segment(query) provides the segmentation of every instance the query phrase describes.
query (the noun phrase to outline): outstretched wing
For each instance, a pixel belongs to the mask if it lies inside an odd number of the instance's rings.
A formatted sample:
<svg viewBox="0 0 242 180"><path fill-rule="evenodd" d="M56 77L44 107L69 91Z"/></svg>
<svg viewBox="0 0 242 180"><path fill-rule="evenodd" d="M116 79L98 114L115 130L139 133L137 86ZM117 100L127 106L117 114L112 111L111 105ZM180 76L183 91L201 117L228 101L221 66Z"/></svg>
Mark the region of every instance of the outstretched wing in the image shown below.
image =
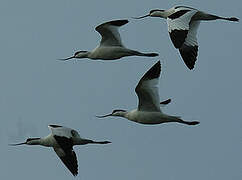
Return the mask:
<svg viewBox="0 0 242 180"><path fill-rule="evenodd" d="M73 143L72 138L75 137L80 137L77 131L73 130L73 129L57 125L48 125L48 127L50 130L59 147L54 147L54 150L58 156L65 165L71 172L75 177L78 173L78 167L77 158L75 153L73 150Z"/></svg>
<svg viewBox="0 0 242 180"><path fill-rule="evenodd" d="M189 69L193 69L197 58L198 50L198 45L196 36L198 27L199 27L199 21L192 21L193 16L199 11L197 10L192 8L180 6L175 8L176 12L169 16L168 15L167 21L168 25L168 29L172 43L174 44L175 48L178 48L181 55L186 65Z"/></svg>
<svg viewBox="0 0 242 180"><path fill-rule="evenodd" d="M48 127L53 135L67 137L67 138L76 137L80 137L79 133L76 130L62 126L56 125L48 125Z"/></svg>
<svg viewBox="0 0 242 180"><path fill-rule="evenodd" d="M171 40L175 47L176 48L180 48L183 44L184 43L188 33L189 29L189 25L192 18L197 12L197 10L193 9L183 8L181 9L176 9L176 12L171 15L167 17L168 30Z"/></svg>
<svg viewBox="0 0 242 180"><path fill-rule="evenodd" d="M161 112L160 107L159 97L158 88L158 83L161 70L161 65L159 60L154 66L149 69L141 79L135 89L137 95L139 100L138 109L138 110L143 111L154 111Z"/></svg>
<svg viewBox="0 0 242 180"><path fill-rule="evenodd" d="M196 37L198 26L199 28L200 21L192 21L190 24L190 28L188 32L187 36L184 43L183 44L179 49L179 51L186 65L189 69L193 69L196 61L197 59L198 52L198 48L197 37Z"/></svg>
<svg viewBox="0 0 242 180"><path fill-rule="evenodd" d="M104 23L96 27L96 31L100 33L102 37L100 44L100 46L123 46L120 35L118 29L119 27L124 25L128 23L128 20L114 20L116 21L112 21Z"/></svg>
<svg viewBox="0 0 242 180"><path fill-rule="evenodd" d="M67 150L68 149L64 150L61 148L54 148L54 150L58 156L61 160L74 176L76 176L78 173L78 167L77 158L75 153L72 148Z"/></svg>

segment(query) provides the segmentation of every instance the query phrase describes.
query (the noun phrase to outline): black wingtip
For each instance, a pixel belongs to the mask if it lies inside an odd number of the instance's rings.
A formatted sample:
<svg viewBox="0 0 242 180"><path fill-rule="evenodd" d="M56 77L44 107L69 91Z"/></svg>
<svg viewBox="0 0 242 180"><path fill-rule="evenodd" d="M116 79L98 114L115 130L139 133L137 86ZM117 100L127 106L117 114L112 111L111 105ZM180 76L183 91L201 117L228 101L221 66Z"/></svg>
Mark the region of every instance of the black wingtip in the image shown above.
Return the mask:
<svg viewBox="0 0 242 180"><path fill-rule="evenodd" d="M72 173L75 178L78 174L78 172L74 172L76 173Z"/></svg>
<svg viewBox="0 0 242 180"><path fill-rule="evenodd" d="M171 101L171 99L167 99L167 100L160 102L160 104L166 105L170 103Z"/></svg>
<svg viewBox="0 0 242 180"><path fill-rule="evenodd" d="M154 65L147 71L143 77L144 80L149 80L157 78L159 78L161 70L161 64L159 60L155 65Z"/></svg>
<svg viewBox="0 0 242 180"><path fill-rule="evenodd" d="M179 49L180 55L181 53L182 58L186 65L190 70L194 69L195 63L197 59L198 51L198 46L188 46L184 44L183 44L181 48Z"/></svg>
<svg viewBox="0 0 242 180"><path fill-rule="evenodd" d="M128 23L129 21L126 19L122 19L124 20L115 20L108 22L110 25L117 26L122 26Z"/></svg>
<svg viewBox="0 0 242 180"><path fill-rule="evenodd" d="M49 125L50 127L55 128L61 127L63 126L57 125Z"/></svg>

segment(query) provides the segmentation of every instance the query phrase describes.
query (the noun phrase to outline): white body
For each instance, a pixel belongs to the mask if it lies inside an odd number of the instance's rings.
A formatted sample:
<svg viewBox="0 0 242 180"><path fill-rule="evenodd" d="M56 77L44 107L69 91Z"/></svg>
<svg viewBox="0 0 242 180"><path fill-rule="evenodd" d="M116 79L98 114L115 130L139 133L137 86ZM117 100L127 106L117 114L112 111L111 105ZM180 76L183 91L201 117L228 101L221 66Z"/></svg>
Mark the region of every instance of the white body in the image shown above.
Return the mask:
<svg viewBox="0 0 242 180"><path fill-rule="evenodd" d="M158 61L154 66L149 69L141 79L135 89L139 101L138 108L129 112L124 110L115 110L110 114L102 116L98 116L96 117L103 118L109 116L116 116L123 117L127 119L138 123L145 124L159 124L169 122L176 122L191 125L199 124L195 121L191 122L185 121L181 119L177 116L170 116L165 114L161 111L160 106L162 104L167 104L171 101L170 99L160 103L159 99L158 86L159 76L160 78L161 66L160 61Z"/></svg>
<svg viewBox="0 0 242 180"><path fill-rule="evenodd" d="M114 60L119 59L123 57L130 56L144 56L151 57L158 56L158 54L154 53L143 53L133 50L126 48L122 43L122 41L118 30L120 26L122 26L128 23L128 20L114 20L116 21L112 21L104 23L100 25L95 28L97 32L99 32L102 37L100 44L94 49L91 51L80 51L76 52L74 56L68 58L62 59L60 60L68 60L74 58L88 58L94 60Z"/></svg>
<svg viewBox="0 0 242 180"><path fill-rule="evenodd" d="M177 6L171 8L167 10L161 10L157 9L155 10L151 10L149 14L135 19L139 19L150 16L153 17L158 17L163 18L167 20L168 31L172 42L175 48L179 49L180 54L186 65L190 70L193 69L198 55L198 47L197 36L196 38L198 28L201 20L206 20L204 21L220 19L231 21L238 21L240 20L234 17L229 18L217 16L200 11L194 8L183 6Z"/></svg>
<svg viewBox="0 0 242 180"><path fill-rule="evenodd" d="M66 127L55 125L50 125L48 126L51 131L51 132L48 136L41 138L28 138L25 143L13 144L11 145L21 145L25 144L30 145L40 145L48 147L53 147L54 150L58 156L65 165L71 172L75 177L78 173L78 167L77 158L73 148L74 145L82 145L90 143L100 144L104 144L111 143L108 141L101 141L99 142L81 138L77 131L74 130Z"/></svg>
<svg viewBox="0 0 242 180"><path fill-rule="evenodd" d="M105 46L99 46L93 50L88 54L88 58L95 60L97 59L106 60L112 60L119 59L125 56L133 56L135 53L135 51L128 49L124 47L118 46L109 46L111 47ZM136 53L137 55L139 54L137 53Z"/></svg>
<svg viewBox="0 0 242 180"><path fill-rule="evenodd" d="M123 116L129 120L139 123L144 124L150 124L150 125L154 124L159 124L169 122L178 122L178 120L176 121L174 121L175 119L176 118L165 114L161 112L154 112L140 111L136 109L135 109L124 115L126 116Z"/></svg>

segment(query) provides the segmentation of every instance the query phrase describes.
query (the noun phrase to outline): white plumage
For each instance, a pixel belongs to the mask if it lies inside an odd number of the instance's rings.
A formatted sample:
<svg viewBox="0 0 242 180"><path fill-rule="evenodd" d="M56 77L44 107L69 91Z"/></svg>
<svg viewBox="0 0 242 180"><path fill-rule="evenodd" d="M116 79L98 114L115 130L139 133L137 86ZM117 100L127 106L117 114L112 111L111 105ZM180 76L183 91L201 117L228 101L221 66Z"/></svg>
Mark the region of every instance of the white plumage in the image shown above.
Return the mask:
<svg viewBox="0 0 242 180"><path fill-rule="evenodd" d="M95 141L87 139L81 138L77 131L73 129L57 125L49 125L48 128L49 128L51 132L48 136L41 138L28 138L25 143L12 144L10 145L15 145L13 146L26 144L29 145L40 145L48 147L53 147L54 150L58 156L61 160L75 177L78 173L78 166L76 154L73 149L74 144L75 145L96 144L107 144L111 142L107 141Z"/></svg>
<svg viewBox="0 0 242 180"><path fill-rule="evenodd" d="M195 63L197 59L198 52L197 31L198 28L201 20L212 20L221 19L231 21L239 21L239 19L232 17L230 18L222 17L206 13L190 7L182 6L177 6L171 8L167 10L158 10L160 9L151 10L149 14L141 17L136 18L134 19L139 19L150 16L153 17L159 17L167 19L168 31L172 42L175 48L179 49L179 51L186 65L190 70L194 68Z"/></svg>
<svg viewBox="0 0 242 180"><path fill-rule="evenodd" d="M128 112L129 111L121 110L115 110L110 114L109 114L102 116L97 116L98 118L102 118L110 116L119 116L138 123L145 124L157 124L169 122L176 122L185 124L190 125L195 125L199 123L200 122L194 121L191 122L182 120L180 117L176 116L171 116L166 114L161 111L160 107L161 103L163 105L169 104L171 100L169 99L160 103L159 98L158 85L161 69L161 65L159 60L154 66L149 69L141 79L135 89L136 92L138 97L139 102L138 104L138 108Z"/></svg>
<svg viewBox="0 0 242 180"><path fill-rule="evenodd" d="M87 58L95 60L99 59L102 60L112 60L119 59L126 56L141 56L154 57L159 55L156 53L144 53L126 48L122 43L122 42L119 31L118 32L119 27L120 27L128 23L128 20L113 20L115 21L106 22L100 25L95 28L97 32L99 32L102 37L100 44L96 48L89 52L90 51L80 51L76 52L73 56L63 59L59 59L62 60L67 60L75 58Z"/></svg>

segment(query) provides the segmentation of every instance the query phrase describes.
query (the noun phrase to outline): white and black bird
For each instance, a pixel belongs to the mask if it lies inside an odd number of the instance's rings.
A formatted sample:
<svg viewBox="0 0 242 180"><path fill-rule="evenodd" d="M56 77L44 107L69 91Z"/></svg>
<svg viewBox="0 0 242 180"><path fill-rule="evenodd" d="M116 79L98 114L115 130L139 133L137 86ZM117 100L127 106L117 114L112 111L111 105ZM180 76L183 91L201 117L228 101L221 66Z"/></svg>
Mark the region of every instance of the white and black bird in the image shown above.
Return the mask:
<svg viewBox="0 0 242 180"><path fill-rule="evenodd" d="M19 145L25 145L23 144L30 145L40 145L48 147L53 147L54 150L58 156L61 160L75 177L78 173L78 166L76 154L73 149L74 144L75 145L96 144L107 144L112 142L106 141L95 141L87 139L81 138L77 131L73 129L57 125L50 125L48 126L51 132L48 136L41 138L27 138L26 142L15 144L9 144L14 146Z"/></svg>
<svg viewBox="0 0 242 180"><path fill-rule="evenodd" d="M156 53L144 53L126 48L122 43L118 28L128 23L128 20L113 20L115 21L106 22L100 25L95 28L96 31L99 32L102 37L100 44L96 48L89 52L90 51L80 51L76 52L73 56L63 59L59 59L62 60L67 60L75 58L81 59L79 58L87 58L95 60L113 60L128 56L141 56L154 57L159 55Z"/></svg>
<svg viewBox="0 0 242 180"><path fill-rule="evenodd" d="M167 19L168 29L169 34L172 42L174 46L178 49L186 65L190 70L194 68L195 63L197 59L198 51L198 44L196 34L197 34L197 30L201 21L206 21L220 19L230 21L239 21L239 19L235 17L222 17L206 13L190 7L182 6L176 6L166 10L155 9L150 11L147 15L135 18L136 19L140 19L146 17L158 17Z"/></svg>
<svg viewBox="0 0 242 180"><path fill-rule="evenodd" d="M110 114L109 114L102 116L97 116L98 118L102 118L110 116L119 116L138 123L145 124L157 124L170 122L174 122L181 123L189 125L195 125L200 123L196 121L185 121L180 118L181 117L175 116L171 116L166 114L161 111L160 106L168 104L172 101L169 99L160 103L160 100L158 90L158 85L161 69L161 65L159 60L155 65L148 70L141 79L135 89L135 91L138 97L139 102L138 103L138 108L128 112L129 111L123 110L115 110Z"/></svg>

